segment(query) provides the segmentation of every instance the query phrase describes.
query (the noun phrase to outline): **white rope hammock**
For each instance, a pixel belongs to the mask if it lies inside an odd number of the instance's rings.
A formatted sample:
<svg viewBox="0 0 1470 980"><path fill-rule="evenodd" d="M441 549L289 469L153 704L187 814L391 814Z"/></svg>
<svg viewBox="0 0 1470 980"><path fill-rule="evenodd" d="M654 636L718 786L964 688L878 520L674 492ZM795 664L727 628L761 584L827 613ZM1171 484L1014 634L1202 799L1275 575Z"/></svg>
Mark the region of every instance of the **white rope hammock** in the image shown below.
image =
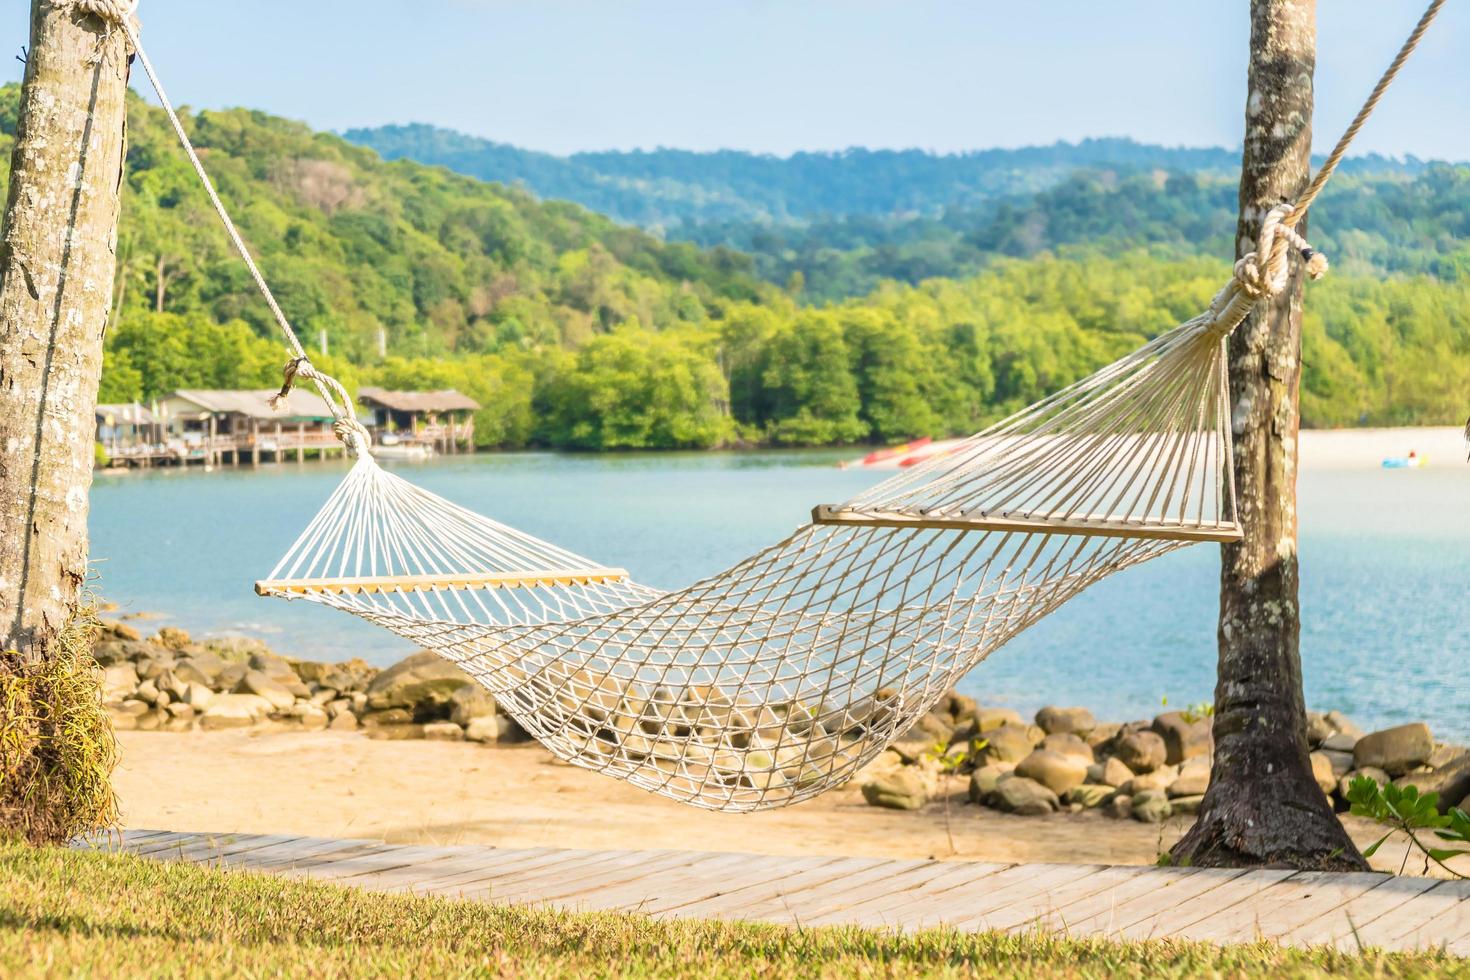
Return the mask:
<svg viewBox="0 0 1470 980"><path fill-rule="evenodd" d="M257 591L263 595L312 601L357 615L437 652L481 683L516 721L562 759L683 802L719 810L752 810L797 802L844 781L912 726L959 678L1010 638L1106 575L1192 543L1238 541L1225 340L1260 298L1278 295L1289 284L1293 252L1316 279L1327 265L1293 229L1444 0L1435 0L1302 199L1267 214L1256 249L1236 263L1233 277L1204 312L1115 363L965 441L956 451L900 474L844 503L815 507L811 522L783 541L710 578L670 593L635 584L626 574L467 510L379 468L343 386L312 368L278 305L269 303L294 352L280 398L298 378L314 380L338 415L336 432L357 461L345 480ZM263 294L271 294L213 189L138 40L130 8L116 0L78 0L79 7L122 24L202 182Z"/></svg>

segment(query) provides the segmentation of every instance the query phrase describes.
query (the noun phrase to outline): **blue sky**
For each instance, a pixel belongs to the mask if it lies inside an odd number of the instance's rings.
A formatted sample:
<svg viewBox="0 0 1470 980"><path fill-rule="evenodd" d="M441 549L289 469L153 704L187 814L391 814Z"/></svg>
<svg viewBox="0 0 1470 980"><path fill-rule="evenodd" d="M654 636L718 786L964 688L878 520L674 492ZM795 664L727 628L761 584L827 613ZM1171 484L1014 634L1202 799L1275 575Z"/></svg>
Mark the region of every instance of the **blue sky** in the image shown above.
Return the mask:
<svg viewBox="0 0 1470 980"><path fill-rule="evenodd" d="M1248 0L890 0L325 0L141 0L145 42L175 100L198 107L251 106L332 129L412 121L432 123L531 148L553 151L666 146L705 150L725 147L779 153L856 145L961 150L1118 135L1169 145L1238 145L1242 124ZM1358 150L1470 160L1470 2L1451 3L1359 142ZM1319 0L1318 146L1329 145L1421 11L1425 0ZM21 0L8 0L4 38L17 53L27 31ZM20 66L6 56L4 79L18 78Z"/></svg>

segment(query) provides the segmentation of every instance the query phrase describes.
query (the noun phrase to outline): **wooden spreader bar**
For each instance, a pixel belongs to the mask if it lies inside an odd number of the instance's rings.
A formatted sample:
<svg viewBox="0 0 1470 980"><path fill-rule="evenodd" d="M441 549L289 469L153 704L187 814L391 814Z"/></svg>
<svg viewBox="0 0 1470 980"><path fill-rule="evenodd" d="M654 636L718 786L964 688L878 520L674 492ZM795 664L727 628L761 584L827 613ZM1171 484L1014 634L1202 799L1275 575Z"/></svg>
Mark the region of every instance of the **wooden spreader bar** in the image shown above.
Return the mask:
<svg viewBox="0 0 1470 980"><path fill-rule="evenodd" d="M364 594L431 591L439 589L471 589L526 588L603 584L628 581L627 570L616 568L584 568L465 574L286 579L256 581L255 590L258 595L281 597L302 596L313 593L344 594Z"/></svg>
<svg viewBox="0 0 1470 980"><path fill-rule="evenodd" d="M1020 512L1010 512L1003 515L917 515L901 511L844 508L836 505L818 505L812 512L812 523L827 525L855 525L902 528L974 530L1017 533L1053 533L1083 536L1217 542L1233 542L1241 540L1242 532L1237 524L1148 524L1087 515L1077 515L1067 518L1054 518Z"/></svg>

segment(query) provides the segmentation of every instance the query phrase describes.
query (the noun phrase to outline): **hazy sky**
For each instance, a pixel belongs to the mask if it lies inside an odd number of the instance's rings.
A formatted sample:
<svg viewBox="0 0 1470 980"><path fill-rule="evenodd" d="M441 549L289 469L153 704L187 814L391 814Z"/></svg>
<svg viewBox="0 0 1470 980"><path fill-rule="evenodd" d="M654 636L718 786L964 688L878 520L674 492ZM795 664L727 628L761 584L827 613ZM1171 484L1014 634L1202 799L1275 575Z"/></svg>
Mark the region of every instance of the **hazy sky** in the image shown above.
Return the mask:
<svg viewBox="0 0 1470 980"><path fill-rule="evenodd" d="M141 0L145 42L175 100L198 107L251 106L333 129L420 120L531 148L555 151L631 147L733 148L780 153L857 145L960 150L1119 134L1166 145L1238 145L1241 136L1248 0L662 0ZM1470 160L1470 2L1451 3L1356 147L1395 154ZM1425 0L1319 0L1318 146L1332 141L1422 10ZM17 54L27 35L23 0L4 0L3 37ZM5 56L4 80L19 78L20 66Z"/></svg>

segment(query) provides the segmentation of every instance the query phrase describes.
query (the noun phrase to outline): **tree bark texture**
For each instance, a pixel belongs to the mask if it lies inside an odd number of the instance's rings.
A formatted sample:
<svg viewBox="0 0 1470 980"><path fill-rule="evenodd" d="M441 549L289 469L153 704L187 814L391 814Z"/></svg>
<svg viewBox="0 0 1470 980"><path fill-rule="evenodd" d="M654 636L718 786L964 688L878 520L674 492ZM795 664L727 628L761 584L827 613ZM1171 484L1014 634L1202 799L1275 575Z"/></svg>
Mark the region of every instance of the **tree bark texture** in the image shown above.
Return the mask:
<svg viewBox="0 0 1470 980"><path fill-rule="evenodd" d="M0 650L11 664L40 662L72 614L87 573L87 516L103 338L113 287L120 186L123 166L129 53L123 33L94 16L75 11L66 0L33 0L31 30L0 254Z"/></svg>
<svg viewBox="0 0 1470 980"><path fill-rule="evenodd" d="M1281 866L1318 869L1366 869L1366 864L1315 781L1308 756L1299 636L1296 490L1303 274L1296 262L1291 283L1276 298L1262 302L1229 340L1230 384L1233 402L1234 468L1243 541L1222 546L1218 679L1215 698L1213 771L1197 823L1173 849L1174 859L1200 866ZM1248 96L1236 244L1237 257L1253 250L1266 211L1301 194L1309 180L1315 51L1315 0L1252 0Z"/></svg>

